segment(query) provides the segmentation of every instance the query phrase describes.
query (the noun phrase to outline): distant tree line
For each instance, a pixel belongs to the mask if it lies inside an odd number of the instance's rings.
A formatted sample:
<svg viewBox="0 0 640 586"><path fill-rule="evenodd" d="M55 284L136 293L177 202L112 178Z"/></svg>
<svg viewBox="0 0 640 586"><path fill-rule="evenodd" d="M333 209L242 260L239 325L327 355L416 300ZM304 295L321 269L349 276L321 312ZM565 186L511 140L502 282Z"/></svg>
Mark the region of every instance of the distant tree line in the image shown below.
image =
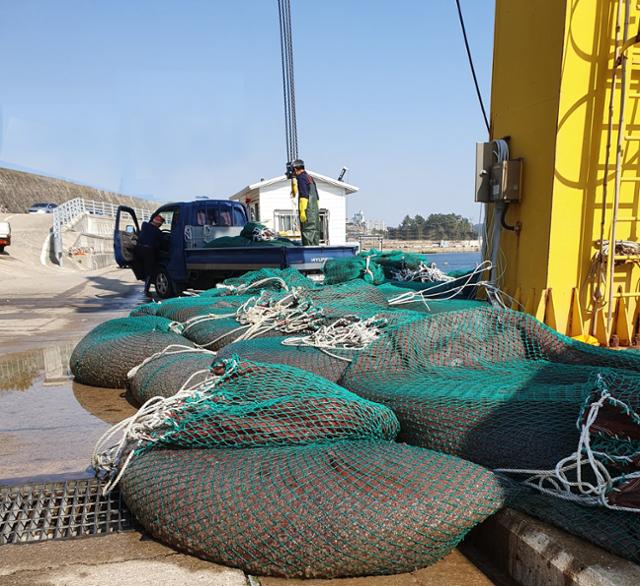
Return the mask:
<svg viewBox="0 0 640 586"><path fill-rule="evenodd" d="M412 218L408 214L397 228L388 227L388 237L392 239L405 240L431 240L435 241L446 240L472 240L478 238L478 234L470 220L459 215L452 213L448 214L430 214L426 219L419 214Z"/></svg>

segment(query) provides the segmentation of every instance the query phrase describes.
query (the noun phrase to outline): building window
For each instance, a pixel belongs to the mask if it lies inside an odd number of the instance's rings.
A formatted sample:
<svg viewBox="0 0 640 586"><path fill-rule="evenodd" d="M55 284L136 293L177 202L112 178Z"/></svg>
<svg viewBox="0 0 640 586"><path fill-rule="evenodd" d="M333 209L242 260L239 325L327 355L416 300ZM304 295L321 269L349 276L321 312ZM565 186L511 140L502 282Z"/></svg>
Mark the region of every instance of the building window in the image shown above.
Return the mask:
<svg viewBox="0 0 640 586"><path fill-rule="evenodd" d="M298 221L298 217L297 212L290 210L275 210L274 214L275 218L275 229L278 235L290 237L293 236L299 236Z"/></svg>
<svg viewBox="0 0 640 586"><path fill-rule="evenodd" d="M290 210L275 210L274 215L274 222L276 233L280 236L291 238L300 238L299 222L298 217L298 211ZM320 238L321 244L329 244L329 210L324 208L319 210Z"/></svg>

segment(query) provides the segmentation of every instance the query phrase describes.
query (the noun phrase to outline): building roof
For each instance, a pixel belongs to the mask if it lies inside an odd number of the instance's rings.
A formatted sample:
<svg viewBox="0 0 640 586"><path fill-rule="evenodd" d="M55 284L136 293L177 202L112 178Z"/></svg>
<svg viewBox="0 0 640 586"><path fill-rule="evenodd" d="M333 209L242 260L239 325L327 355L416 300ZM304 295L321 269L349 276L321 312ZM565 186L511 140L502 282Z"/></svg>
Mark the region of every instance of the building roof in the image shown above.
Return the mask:
<svg viewBox="0 0 640 586"><path fill-rule="evenodd" d="M268 180L263 180L247 186L238 192L230 196L229 199L238 200L250 192L271 185L288 180L285 174ZM342 181L328 177L312 171L307 171L313 178L320 182L328 183L328 184L345 189L345 194L348 195L357 192L360 188Z"/></svg>

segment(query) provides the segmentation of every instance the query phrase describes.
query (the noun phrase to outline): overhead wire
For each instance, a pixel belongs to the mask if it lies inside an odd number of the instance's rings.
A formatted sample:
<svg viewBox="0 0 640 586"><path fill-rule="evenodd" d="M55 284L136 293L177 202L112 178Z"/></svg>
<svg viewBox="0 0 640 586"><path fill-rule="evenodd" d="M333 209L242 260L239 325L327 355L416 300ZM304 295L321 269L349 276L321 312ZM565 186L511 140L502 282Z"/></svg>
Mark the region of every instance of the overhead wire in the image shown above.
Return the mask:
<svg viewBox="0 0 640 586"><path fill-rule="evenodd" d="M465 25L461 7L460 0L456 0L457 9L459 22L461 27L465 46L471 72L473 79L478 100L482 113L487 131L490 135L490 126L489 121L484 103L480 89L476 72L469 44Z"/></svg>
<svg viewBox="0 0 640 586"><path fill-rule="evenodd" d="M285 123L285 135L288 163L298 158L298 148L297 125L293 58L293 48L291 18L291 5L290 0L278 0L281 49L281 61L283 81L283 88Z"/></svg>

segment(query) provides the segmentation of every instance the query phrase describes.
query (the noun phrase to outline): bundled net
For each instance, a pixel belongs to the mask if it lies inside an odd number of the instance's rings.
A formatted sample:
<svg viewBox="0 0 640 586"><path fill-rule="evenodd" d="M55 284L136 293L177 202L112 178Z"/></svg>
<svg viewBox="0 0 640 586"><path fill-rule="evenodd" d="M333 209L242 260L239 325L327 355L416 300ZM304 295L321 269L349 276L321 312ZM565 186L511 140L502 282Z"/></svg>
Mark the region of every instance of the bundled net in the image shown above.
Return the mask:
<svg viewBox="0 0 640 586"><path fill-rule="evenodd" d="M251 297L239 307L233 316L229 314L210 314L194 317L183 323L183 335L199 346L215 351L234 341L276 336L286 333L298 332L311 330L321 324L323 317L321 311L306 297L306 293L294 289L290 293L278 294L265 290L259 294Z"/></svg>
<svg viewBox="0 0 640 586"><path fill-rule="evenodd" d="M213 365L217 359L215 353L206 350L175 345L167 347L162 351L150 357L137 367L128 372L127 388L136 404L141 405L153 397L170 397L187 387L202 383L210 376Z"/></svg>
<svg viewBox="0 0 640 586"><path fill-rule="evenodd" d="M157 311L160 306L161 305L155 302L149 302L141 305L137 307L129 313L129 317L136 317L146 315L156 315Z"/></svg>
<svg viewBox="0 0 640 586"><path fill-rule="evenodd" d="M427 450L383 441L359 441L263 448L202 450L155 449L134 459L123 478L121 489L130 510L152 535L184 551L256 574L292 577L323 578L408 572L431 564L451 551L471 527L497 510L502 504L502 491L494 475L471 463Z"/></svg>
<svg viewBox="0 0 640 586"><path fill-rule="evenodd" d="M394 439L400 428L395 415L386 407L366 400L329 381L307 372L287 366L245 361L235 358L216 363L223 376L216 375L216 365L212 368L210 377L183 391L184 396L174 395L164 407L153 421L153 437L142 436L134 442L135 449L141 452L154 445L165 445L184 448L243 447L266 445L285 445L371 438ZM148 421L148 413L144 410L144 417L137 423L141 425Z"/></svg>
<svg viewBox="0 0 640 586"><path fill-rule="evenodd" d="M422 266L426 266L431 265L433 261L425 255L417 253L410 253L397 250L384 252L372 250L373 257L376 263L382 267L386 278L390 281L397 280L398 275L404 271L409 270L417 270Z"/></svg>
<svg viewBox="0 0 640 586"><path fill-rule="evenodd" d="M365 319L353 317L341 318L319 327L309 334L298 336L272 338L234 343L219 351L219 357L228 357L236 353L241 356L272 363L286 364L300 368L335 382L339 382L348 366L352 361L357 353L363 350L383 333L389 322L385 319L376 316Z"/></svg>
<svg viewBox="0 0 640 586"><path fill-rule="evenodd" d="M352 360L354 353L347 350L335 349L330 354L311 346L290 346L283 343L290 338L286 336L278 336L231 343L218 351L218 357L222 359L237 355L242 359L249 359L272 364L283 364L303 369L333 382L339 383L342 376Z"/></svg>
<svg viewBox="0 0 640 586"><path fill-rule="evenodd" d="M564 337L529 316L508 310L484 309L471 311L443 313L396 328L374 342L356 357L343 378L343 385L364 397L388 405L398 415L402 428L402 438L410 443L458 455L492 468L549 468L575 449L580 435L576 421L585 401L597 387L597 377L603 368L624 368L640 371L640 356L595 348Z"/></svg>
<svg viewBox="0 0 640 586"><path fill-rule="evenodd" d="M291 247L298 246L300 244L286 238L277 237L275 233L268 229L265 225L254 222L249 222L243 228L239 236L229 236L214 239L205 243L205 248L248 247L263 247L267 246L284 247Z"/></svg>
<svg viewBox="0 0 640 586"><path fill-rule="evenodd" d="M389 307L386 298L377 287L360 280L356 280L348 282L319 288L304 292L305 298L309 299L318 307L322 309L324 315L329 319L355 315L359 317L368 317Z"/></svg>
<svg viewBox="0 0 640 586"><path fill-rule="evenodd" d="M376 263L368 253L361 253L358 256L327 260L323 268L323 272L325 276L324 285L331 285L351 281L357 279L361 279L368 283L376 285L381 284L385 281L385 275L380 265Z"/></svg>
<svg viewBox="0 0 640 586"><path fill-rule="evenodd" d="M378 288L393 309L400 308L427 314L431 314L454 311L459 311L471 309L480 309L489 307L489 302L469 299L461 299L457 298L447 299L433 299L407 294L407 288L393 283L386 283L378 287Z"/></svg>
<svg viewBox="0 0 640 586"><path fill-rule="evenodd" d="M136 317L130 317L111 320L99 325L90 332L77 344L70 358L70 367L76 381L86 385L115 388L123 388L127 380L127 373L145 359L172 344L192 346L190 342L178 333L179 329L170 320L155 316L144 315Z"/></svg>
<svg viewBox="0 0 640 586"><path fill-rule="evenodd" d="M184 297L171 299L160 304L156 314L181 323L184 323L195 317L210 315L215 316L225 316L233 317L239 308L256 294L251 295L229 295L213 297L207 296Z"/></svg>
<svg viewBox="0 0 640 586"><path fill-rule="evenodd" d="M530 316L506 310L486 309L442 314L389 331L357 356L342 378L342 384L362 396L389 406L401 422L400 440L470 459L509 477L513 506L555 524L629 559L637 560L640 518L640 355L632 352L617 352L586 345L556 333ZM619 527L615 524L626 515Z"/></svg>
<svg viewBox="0 0 640 586"><path fill-rule="evenodd" d="M184 551L257 574L296 577L329 577L380 574L409 571L430 564L447 554L474 525L498 509L503 504L503 491L496 477L481 467L454 457L391 442L399 430L398 420L387 407L364 400L325 379L295 368L233 358L215 364L208 379L167 399L153 398L132 418L114 427L99 443L93 463L116 482L121 478L122 495L138 520L153 536ZM124 432L122 440L104 450L118 432Z"/></svg>
<svg viewBox="0 0 640 586"><path fill-rule="evenodd" d="M258 291L264 289L290 289L294 288L311 289L317 287L315 283L296 269L290 268L280 269L265 268L254 271L248 272L238 277L224 279L223 286L225 287L246 289L248 287Z"/></svg>

